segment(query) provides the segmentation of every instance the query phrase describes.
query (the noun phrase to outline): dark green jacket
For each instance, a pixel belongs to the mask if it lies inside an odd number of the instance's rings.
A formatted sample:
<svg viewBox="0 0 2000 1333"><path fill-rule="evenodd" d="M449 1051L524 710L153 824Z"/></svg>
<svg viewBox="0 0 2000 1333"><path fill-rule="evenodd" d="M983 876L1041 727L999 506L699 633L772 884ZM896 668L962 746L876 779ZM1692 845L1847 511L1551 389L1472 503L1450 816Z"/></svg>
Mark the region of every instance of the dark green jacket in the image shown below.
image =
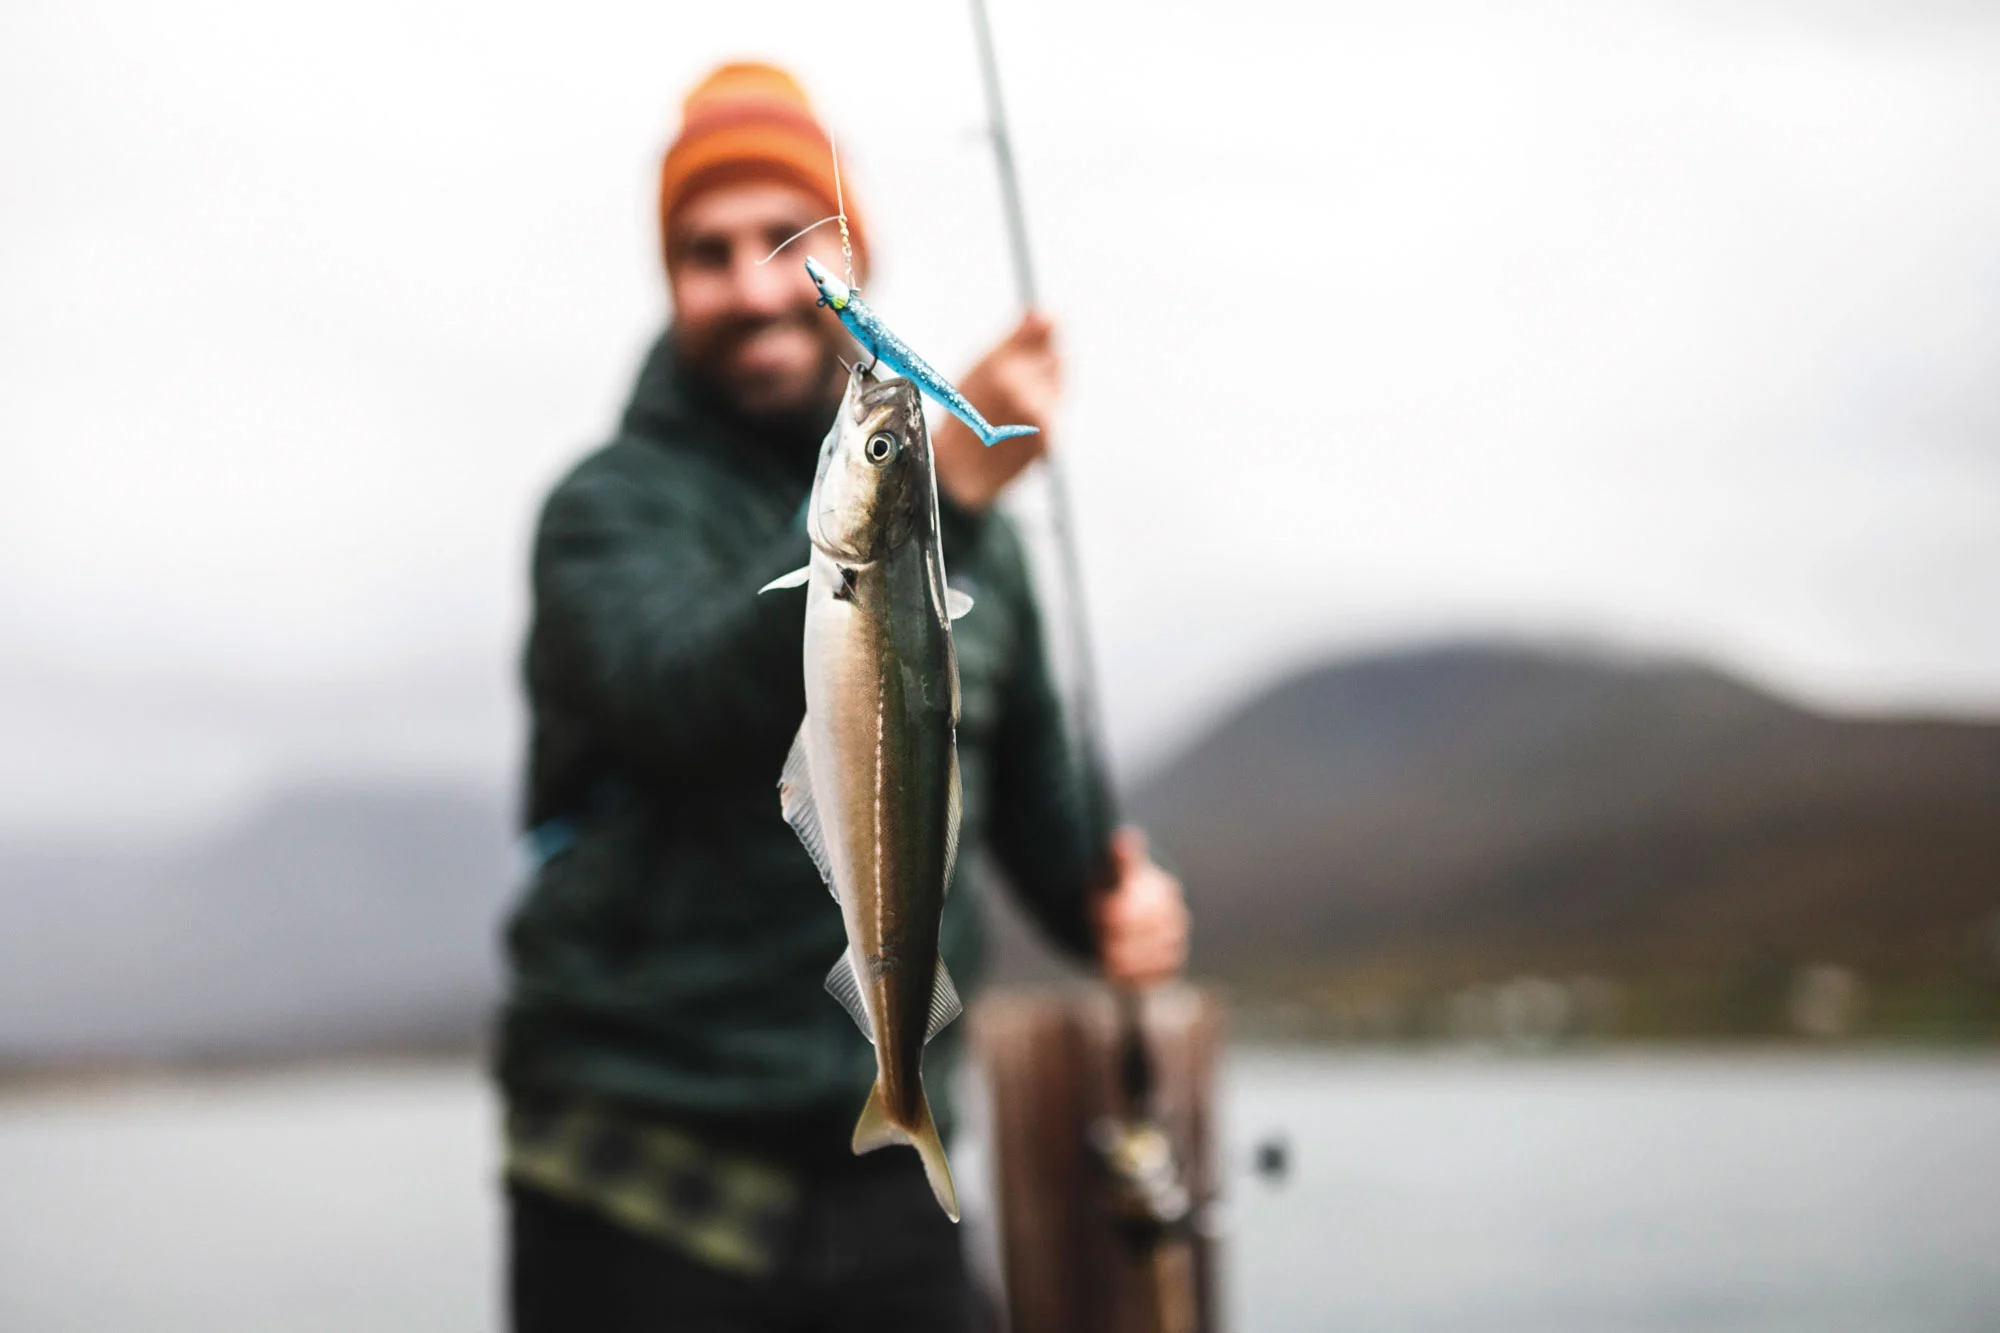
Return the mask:
<svg viewBox="0 0 2000 1333"><path fill-rule="evenodd" d="M872 1050L821 982L845 946L839 910L779 809L777 777L803 714L801 593L756 591L808 557L801 515L827 413L795 431L745 431L706 401L679 368L669 333L650 353L617 438L579 464L554 490L542 514L533 553L534 613L525 662L533 725L526 821L551 849L508 926L511 979L497 1050L499 1077L513 1100L602 1099L732 1137L777 1144L845 1143L874 1076ZM943 538L949 579L977 602L953 627L962 681L963 847L987 849L1049 936L1078 955L1091 949L1084 899L1090 840L1020 542L1006 519L945 506ZM943 913L942 952L963 993L975 988L983 965L979 911L986 857L963 855ZM950 1115L946 1085L962 1024L953 1024L927 1054L926 1081L941 1122Z"/></svg>

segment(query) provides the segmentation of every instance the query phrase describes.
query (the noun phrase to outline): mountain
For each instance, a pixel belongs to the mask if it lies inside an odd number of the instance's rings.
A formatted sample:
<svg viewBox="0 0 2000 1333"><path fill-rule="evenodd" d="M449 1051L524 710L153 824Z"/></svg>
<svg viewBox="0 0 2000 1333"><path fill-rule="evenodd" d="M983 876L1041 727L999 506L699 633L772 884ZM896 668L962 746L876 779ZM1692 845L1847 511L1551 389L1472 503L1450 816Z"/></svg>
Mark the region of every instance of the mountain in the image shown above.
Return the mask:
<svg viewBox="0 0 2000 1333"><path fill-rule="evenodd" d="M1298 988L1389 974L1414 1004L1527 973L1617 978L1640 1001L1644 976L1700 972L1752 997L1754 1022L1697 1006L1665 1031L1771 1031L1770 1013L1800 976L1837 998L1844 983L1812 964L1835 963L1867 979L1880 1010L1896 980L1978 975L1999 1031L2000 897L2000 727L1990 723L1841 718L1811 712L1705 667L1461 644L1348 661L1304 673L1249 700L1131 794L1130 809L1177 862L1196 909L1196 969L1250 990L1275 979ZM491 789L317 783L281 791L214 840L180 848L0 846L0 1065L74 1060L235 1056L474 1040L498 990L499 920L519 881L504 795ZM1003 912L999 954L1017 977L1026 929Z"/></svg>
<svg viewBox="0 0 2000 1333"><path fill-rule="evenodd" d="M279 794L211 844L166 851L65 846L0 853L0 1061L226 1055L371 1045L467 1041L484 1022L498 978L497 922L516 878L505 802L498 792L386 786L304 786Z"/></svg>
<svg viewBox="0 0 2000 1333"><path fill-rule="evenodd" d="M1829 959L1882 974L1911 975L1992 964L2000 955L2000 724L1835 717L1806 710L1706 667L1464 643L1391 654L1312 670L1271 688L1224 719L1133 794L1132 811L1177 858L1197 915L1197 965L1234 977L1363 965L1444 967L1467 976L1530 966L1646 971L1732 967L1749 958Z"/></svg>

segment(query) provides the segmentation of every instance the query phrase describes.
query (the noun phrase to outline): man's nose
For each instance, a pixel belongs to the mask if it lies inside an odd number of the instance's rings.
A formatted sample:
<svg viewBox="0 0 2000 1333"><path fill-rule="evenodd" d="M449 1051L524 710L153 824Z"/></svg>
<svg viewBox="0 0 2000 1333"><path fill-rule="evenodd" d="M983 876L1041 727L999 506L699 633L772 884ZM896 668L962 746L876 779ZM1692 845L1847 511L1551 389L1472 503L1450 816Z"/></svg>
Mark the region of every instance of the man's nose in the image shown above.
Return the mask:
<svg viewBox="0 0 2000 1333"><path fill-rule="evenodd" d="M776 256L767 263L758 263L764 255L747 253L750 247L739 247L733 259L731 278L736 305L742 312L772 315L784 312L797 303L803 279L796 270L796 263L788 265L784 255Z"/></svg>

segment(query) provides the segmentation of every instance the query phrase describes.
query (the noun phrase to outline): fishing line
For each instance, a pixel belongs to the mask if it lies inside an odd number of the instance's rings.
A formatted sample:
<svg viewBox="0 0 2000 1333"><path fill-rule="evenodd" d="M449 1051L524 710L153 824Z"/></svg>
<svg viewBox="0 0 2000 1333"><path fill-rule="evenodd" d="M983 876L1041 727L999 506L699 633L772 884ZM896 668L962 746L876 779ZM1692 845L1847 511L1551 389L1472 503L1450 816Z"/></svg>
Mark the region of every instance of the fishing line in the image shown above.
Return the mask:
<svg viewBox="0 0 2000 1333"><path fill-rule="evenodd" d="M814 230L830 222L838 222L840 230L846 281L850 288L856 287L852 246L848 218L845 210L838 149L833 133L828 134L836 192L837 214L820 219L795 233L782 242L763 258L757 261L758 266L766 265L789 245Z"/></svg>
<svg viewBox="0 0 2000 1333"><path fill-rule="evenodd" d="M845 219L837 214L823 218L799 230L782 242L763 258L755 262L760 266L766 265L781 252L795 241L827 223L839 221L843 223L843 232Z"/></svg>
<svg viewBox="0 0 2000 1333"><path fill-rule="evenodd" d="M828 136L836 189L837 216L840 225L846 282L850 288L856 287L851 240L847 216L845 210L838 149L833 133L830 129Z"/></svg>

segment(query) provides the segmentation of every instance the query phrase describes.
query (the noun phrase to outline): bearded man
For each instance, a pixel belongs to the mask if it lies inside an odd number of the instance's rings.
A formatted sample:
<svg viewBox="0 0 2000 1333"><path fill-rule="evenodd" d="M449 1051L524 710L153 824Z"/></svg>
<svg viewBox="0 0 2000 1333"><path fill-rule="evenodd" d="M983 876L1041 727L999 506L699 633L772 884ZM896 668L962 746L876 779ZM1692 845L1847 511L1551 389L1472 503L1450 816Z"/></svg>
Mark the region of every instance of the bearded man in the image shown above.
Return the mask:
<svg viewBox="0 0 2000 1333"><path fill-rule="evenodd" d="M854 348L801 269L802 252L841 272L840 235L822 226L769 265L757 261L836 208L829 138L794 79L770 65L727 64L694 87L661 171L660 222L673 321L648 354L616 438L577 465L550 494L536 533L526 683L533 716L526 821L541 863L507 930L510 977L495 1061L507 1108L511 1314L516 1333L621 1333L625 1330L951 1330L973 1326L975 1308L956 1231L934 1202L916 1153L897 1147L855 1157L848 1141L875 1075L873 1053L821 981L846 946L839 912L779 808L776 781L804 710L799 602L757 591L807 558L801 512ZM941 954L965 993L982 971L978 896L992 864L1052 941L1123 983L1148 984L1180 969L1188 927L1179 884L1150 860L1137 830L1120 830L1103 852L1062 718L1018 536L993 501L1048 444L1061 376L1050 322L1030 313L959 382L989 420L1038 425L1042 433L986 448L951 418L933 436L947 568L978 609L953 627L961 680L962 857L941 923ZM925 1066L939 1128L949 1135L957 1025L931 1045ZM868 266L867 230L848 200L858 277Z"/></svg>

